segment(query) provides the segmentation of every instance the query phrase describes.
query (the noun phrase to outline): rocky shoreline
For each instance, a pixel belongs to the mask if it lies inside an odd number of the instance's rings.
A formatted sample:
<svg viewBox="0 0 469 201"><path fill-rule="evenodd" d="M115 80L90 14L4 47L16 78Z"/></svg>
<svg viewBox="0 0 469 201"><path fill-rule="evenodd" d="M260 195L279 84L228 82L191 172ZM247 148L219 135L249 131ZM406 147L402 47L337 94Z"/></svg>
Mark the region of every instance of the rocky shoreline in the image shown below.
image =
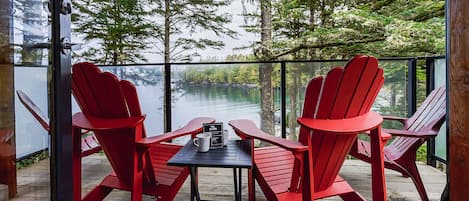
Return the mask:
<svg viewBox="0 0 469 201"><path fill-rule="evenodd" d="M188 82L180 81L182 85L200 86L207 86L224 87L229 87L246 88L259 88L259 86L255 84L246 84L228 83L213 83L205 81L203 82Z"/></svg>

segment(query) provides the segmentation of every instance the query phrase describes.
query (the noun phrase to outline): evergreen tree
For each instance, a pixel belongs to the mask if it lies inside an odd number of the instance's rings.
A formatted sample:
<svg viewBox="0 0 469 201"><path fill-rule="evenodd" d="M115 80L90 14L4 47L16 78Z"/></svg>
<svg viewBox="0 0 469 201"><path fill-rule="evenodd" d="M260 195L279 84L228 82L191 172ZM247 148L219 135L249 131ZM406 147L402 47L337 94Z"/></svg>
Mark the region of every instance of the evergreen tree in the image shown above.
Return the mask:
<svg viewBox="0 0 469 201"><path fill-rule="evenodd" d="M348 58L356 54L371 54L380 57L438 55L444 53L444 10L445 2L441 0L437 1L427 0L412 1L402 0L390 0L362 1L338 0L334 1L324 0L305 0L291 1L281 0L274 5L274 43L271 50L274 58L278 58L286 55L299 54L304 58L314 59L319 58Z"/></svg>
<svg viewBox="0 0 469 201"><path fill-rule="evenodd" d="M222 41L213 39L208 36L195 37L196 33L202 31L207 32L211 32L218 36L222 36L235 37L236 33L225 26L231 22L231 16L226 13L219 13L218 9L223 6L229 5L231 0L154 0L154 7L153 11L156 15L154 22L158 40L163 44L163 48L158 52L164 56L164 62L187 60L191 60L194 56L199 56L195 50L200 49L212 48L219 49L223 48L224 44ZM186 35L190 35L188 38Z"/></svg>
<svg viewBox="0 0 469 201"><path fill-rule="evenodd" d="M81 35L87 44L86 51L81 54L81 56L96 63L113 65L140 62L146 60L142 53L149 46L153 33L152 25L148 19L151 17L150 9L144 7L150 3L144 0L79 0L74 2L74 6L78 12L72 15L72 20L76 26L73 30Z"/></svg>
<svg viewBox="0 0 469 201"><path fill-rule="evenodd" d="M247 31L260 33L261 37L259 41L253 43L254 53L258 59L272 60L285 59L345 59L357 54L370 54L378 57L405 56L440 55L444 53L444 1L421 0L417 1L397 0L378 0L374 1L360 0L298 0L292 1L286 0L271 1L267 0L249 1L250 2L259 3L259 9L252 13L246 13L247 19L254 19L252 24L245 25ZM301 95L295 89L300 88L301 82L299 70L300 66L290 66L288 80L291 116L295 116L298 110L297 96ZM261 113L273 113L266 103L262 103L263 107ZM291 134L297 122L291 121L289 125ZM272 79L264 79L259 77L260 83L270 83ZM261 93L261 99L270 98L265 93ZM265 37L268 31L271 31L270 38ZM265 75L261 71L266 69L261 67L259 75ZM395 72L406 72L396 68ZM386 75L391 78L396 75ZM263 120L269 118L262 116Z"/></svg>

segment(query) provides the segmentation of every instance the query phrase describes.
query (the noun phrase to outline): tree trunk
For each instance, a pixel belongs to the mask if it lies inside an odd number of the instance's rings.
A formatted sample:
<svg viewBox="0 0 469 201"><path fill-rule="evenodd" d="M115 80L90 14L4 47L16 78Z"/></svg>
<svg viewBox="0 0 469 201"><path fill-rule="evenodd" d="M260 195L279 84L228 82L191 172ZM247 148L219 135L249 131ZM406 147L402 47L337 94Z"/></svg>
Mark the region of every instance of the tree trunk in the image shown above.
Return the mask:
<svg viewBox="0 0 469 201"><path fill-rule="evenodd" d="M292 70L292 82L290 86L289 88L288 86L288 91L290 99L290 114L288 119L289 135L289 139L296 141L298 136L296 131L297 125L296 118L297 120L298 114L297 106L298 104L298 90L300 87L300 77L301 75L300 70L300 66L295 66Z"/></svg>
<svg viewBox="0 0 469 201"><path fill-rule="evenodd" d="M116 48L115 50L114 48L113 53L112 65L116 66L118 63L118 54Z"/></svg>
<svg viewBox="0 0 469 201"><path fill-rule="evenodd" d="M309 7L310 16L309 17L309 29L311 32L315 31L316 27L315 22L316 21L315 14L316 4L316 0L310 0ZM316 49L310 49L309 51L309 55L310 59L314 59L316 56Z"/></svg>
<svg viewBox="0 0 469 201"><path fill-rule="evenodd" d="M164 61L165 63L169 63L170 61L170 19L171 15L170 10L170 0L165 0L164 2L165 6L165 10L164 19L165 19L164 26Z"/></svg>
<svg viewBox="0 0 469 201"><path fill-rule="evenodd" d="M261 129L268 133L274 134L274 112L272 91L272 85L271 81L273 68L272 64L268 63L269 64L259 64L259 72L260 94L261 98L260 102L261 106ZM272 60L270 51L271 50L272 30L272 19L271 2L267 0L260 0L261 14L261 34L262 54L263 60Z"/></svg>
<svg viewBox="0 0 469 201"><path fill-rule="evenodd" d="M267 133L274 134L274 116L273 105L272 86L271 82L272 70L272 64L260 64L259 69L260 97L261 95L260 105L261 103L261 129Z"/></svg>
<svg viewBox="0 0 469 201"><path fill-rule="evenodd" d="M390 99L390 104L391 108L395 108L397 103L397 86L395 85L391 85L391 90L390 94L391 98Z"/></svg>

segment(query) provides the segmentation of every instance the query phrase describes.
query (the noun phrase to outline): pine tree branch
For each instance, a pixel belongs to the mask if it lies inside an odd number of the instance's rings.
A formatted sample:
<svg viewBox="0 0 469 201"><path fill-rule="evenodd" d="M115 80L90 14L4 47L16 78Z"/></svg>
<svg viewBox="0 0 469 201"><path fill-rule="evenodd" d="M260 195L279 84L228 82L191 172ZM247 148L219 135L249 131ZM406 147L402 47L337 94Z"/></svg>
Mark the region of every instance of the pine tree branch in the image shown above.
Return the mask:
<svg viewBox="0 0 469 201"><path fill-rule="evenodd" d="M306 49L322 48L338 46L350 45L363 43L367 43L380 41L384 41L385 37L384 36L380 36L380 37L355 40L344 41L338 42L328 42L320 44L301 44L298 46L292 48L283 52L276 54L273 55L272 59L276 59L282 56L284 56L290 54L295 53L301 50Z"/></svg>

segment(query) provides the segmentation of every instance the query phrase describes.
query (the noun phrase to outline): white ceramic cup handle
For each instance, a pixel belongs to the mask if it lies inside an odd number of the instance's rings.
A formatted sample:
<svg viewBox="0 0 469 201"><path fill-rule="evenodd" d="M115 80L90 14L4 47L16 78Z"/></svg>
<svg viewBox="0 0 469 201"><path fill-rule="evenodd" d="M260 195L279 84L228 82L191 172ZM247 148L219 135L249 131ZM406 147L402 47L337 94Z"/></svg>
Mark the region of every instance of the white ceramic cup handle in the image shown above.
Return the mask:
<svg viewBox="0 0 469 201"><path fill-rule="evenodd" d="M200 139L196 138L193 140L193 144L198 147L199 147L199 140Z"/></svg>

